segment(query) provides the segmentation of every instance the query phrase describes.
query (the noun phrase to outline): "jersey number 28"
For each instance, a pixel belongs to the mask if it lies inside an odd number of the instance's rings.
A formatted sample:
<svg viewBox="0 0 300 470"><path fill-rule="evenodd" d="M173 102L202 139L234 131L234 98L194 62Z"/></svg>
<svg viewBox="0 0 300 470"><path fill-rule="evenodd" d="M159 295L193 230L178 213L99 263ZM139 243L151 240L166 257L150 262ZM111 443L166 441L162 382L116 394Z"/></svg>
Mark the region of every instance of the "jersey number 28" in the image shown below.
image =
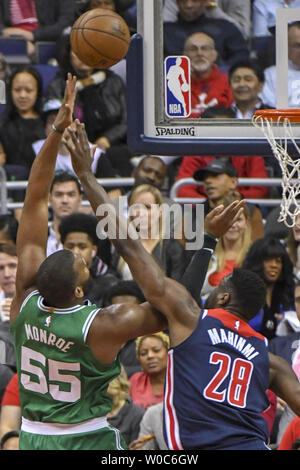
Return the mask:
<svg viewBox="0 0 300 470"><path fill-rule="evenodd" d="M225 354L217 352L213 352L210 356L210 363L218 365L219 367L217 371L204 390L204 396L208 399L219 402L223 402L226 400L230 405L242 408L246 407L247 396L253 368L253 364L249 361L239 358L235 359L232 363L231 357ZM229 378L228 387L221 390L221 385L228 376Z"/></svg>

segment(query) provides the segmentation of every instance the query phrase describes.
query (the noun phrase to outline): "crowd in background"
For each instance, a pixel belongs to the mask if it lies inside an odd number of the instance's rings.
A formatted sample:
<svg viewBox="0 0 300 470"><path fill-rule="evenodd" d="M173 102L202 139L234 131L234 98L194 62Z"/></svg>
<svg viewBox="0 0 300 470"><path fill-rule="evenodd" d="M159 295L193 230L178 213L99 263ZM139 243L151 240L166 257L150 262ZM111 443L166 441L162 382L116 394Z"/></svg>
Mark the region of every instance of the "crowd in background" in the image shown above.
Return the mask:
<svg viewBox="0 0 300 470"><path fill-rule="evenodd" d="M0 165L4 170L8 181L27 180L32 163L49 133L62 101L65 82L68 71L77 76L78 90L74 116L84 122L94 157L92 171L99 178L116 178L116 186L108 191L115 204L122 202L124 214L129 218L133 216L131 209L139 205L139 218L147 220L149 233L141 239L145 249L155 257L169 277L180 281L193 252L186 250L183 226L179 237L177 227L183 221L171 220L170 236L166 238L162 210L150 212L151 208L172 205L170 190L175 181L189 177L202 184L186 185L179 188L178 197L194 198L193 223L197 226L195 205L198 197L204 208L204 215L219 204L226 205L236 199L264 199L281 196L281 187L255 186L240 186L239 178L258 178L281 177L280 169L273 155L241 156L180 156L174 159L162 156L136 154L127 144L126 83L126 58L111 69L100 71L85 65L70 48L70 29L76 18L89 9L100 7L114 10L124 17L133 35L136 31L137 9L136 0L53 0L41 8L41 0L2 0L0 7L0 38L20 37L26 40L28 64L8 63L4 54L0 58L0 79L6 82L6 104L0 108ZM275 30L276 9L280 7L300 7L300 0L164 0L164 55L187 55L191 62L192 119L250 119L256 109L276 107ZM211 260L199 302L202 307L211 290L236 267L242 266L257 273L266 283L267 293L264 307L251 322L251 326L269 340L270 351L282 356L292 365L300 342L300 215L292 229L277 221L278 207L268 208L262 204L247 202L244 211L218 243ZM101 307L116 303L140 303L145 300L127 265L113 249L108 239L101 239L96 235L97 220L88 206L72 167L71 158L66 146L61 144L49 201L49 231L47 255L63 248L81 253L90 269L90 279L85 288L85 298ZM121 350L122 373L109 387L112 405L109 421L121 431L131 449L166 449L162 431L162 404L169 338L166 331L126 343ZM8 192L9 202L19 203L19 208L0 215L0 396L1 403L0 430L1 448L16 448L21 416L13 346L9 330L9 307L15 292L15 279L17 266L16 237L25 190L13 189ZM269 434L274 449L299 449L300 421L285 404L270 392ZM289 83L300 78L300 19L289 25ZM54 68L53 78L45 85L43 75L39 72L36 50L39 41L50 41L55 44L55 51L48 64ZM289 107L300 107L300 94L289 86ZM120 177L133 177L133 186L125 187L118 183Z"/></svg>

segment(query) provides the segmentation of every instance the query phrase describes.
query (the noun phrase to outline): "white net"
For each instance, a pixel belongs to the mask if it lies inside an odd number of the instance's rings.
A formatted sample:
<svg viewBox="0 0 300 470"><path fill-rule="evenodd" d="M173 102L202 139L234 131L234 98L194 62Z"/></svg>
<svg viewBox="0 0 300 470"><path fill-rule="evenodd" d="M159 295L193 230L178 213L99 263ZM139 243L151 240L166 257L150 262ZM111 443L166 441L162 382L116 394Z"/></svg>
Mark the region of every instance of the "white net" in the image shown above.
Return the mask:
<svg viewBox="0 0 300 470"><path fill-rule="evenodd" d="M282 171L282 199L278 221L284 222L287 227L294 227L297 217L300 213L300 149L295 140L292 127L289 119L280 116L277 121L274 121L262 116L254 116L252 122L256 127L260 128L271 146L272 151L279 164ZM292 145L295 156L291 157L288 152L288 145ZM278 135L282 135L282 137L275 137L275 130L276 126L279 130Z"/></svg>

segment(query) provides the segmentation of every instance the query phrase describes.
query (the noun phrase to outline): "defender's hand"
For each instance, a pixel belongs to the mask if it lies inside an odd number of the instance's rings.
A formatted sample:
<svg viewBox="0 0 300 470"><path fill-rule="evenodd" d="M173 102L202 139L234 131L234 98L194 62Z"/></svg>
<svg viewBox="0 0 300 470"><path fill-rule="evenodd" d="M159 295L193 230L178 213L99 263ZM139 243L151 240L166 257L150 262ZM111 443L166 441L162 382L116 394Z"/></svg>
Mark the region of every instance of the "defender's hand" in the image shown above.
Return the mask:
<svg viewBox="0 0 300 470"><path fill-rule="evenodd" d="M69 151L71 155L73 168L76 174L79 175L86 172L90 172L90 170L93 159L91 150L90 147L84 124L79 121L80 120L75 120L75 129L72 127L68 127L66 131L67 135L70 139L64 139L63 142Z"/></svg>
<svg viewBox="0 0 300 470"><path fill-rule="evenodd" d="M234 201L228 206L224 209L223 205L218 206L208 213L205 218L204 225L204 231L209 233L217 238L221 237L225 234L242 212L246 203L245 199L240 201Z"/></svg>

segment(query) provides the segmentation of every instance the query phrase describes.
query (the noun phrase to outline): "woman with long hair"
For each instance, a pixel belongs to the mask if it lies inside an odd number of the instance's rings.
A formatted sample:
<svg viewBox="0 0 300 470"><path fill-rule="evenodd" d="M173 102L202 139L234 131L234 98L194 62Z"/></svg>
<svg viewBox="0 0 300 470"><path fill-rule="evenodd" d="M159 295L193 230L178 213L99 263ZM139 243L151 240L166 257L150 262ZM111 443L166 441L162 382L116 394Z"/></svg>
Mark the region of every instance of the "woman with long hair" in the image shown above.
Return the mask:
<svg viewBox="0 0 300 470"><path fill-rule="evenodd" d="M201 293L201 297L204 302L212 290L220 283L223 278L232 272L235 267L240 267L243 263L245 257L252 243L251 224L247 208L246 205L243 211L223 237L219 239L214 253L212 256L209 266L204 284ZM232 202L235 198L233 198L227 201L226 203Z"/></svg>
<svg viewBox="0 0 300 470"><path fill-rule="evenodd" d="M252 271L259 275L266 283L267 290L265 306L254 319L250 320L250 325L269 339L273 338L276 334L276 329L279 322L282 318L285 311L293 309L294 301L294 287L293 264L284 245L276 238L267 236L255 241L250 248L243 263L243 267Z"/></svg>
<svg viewBox="0 0 300 470"><path fill-rule="evenodd" d="M144 184L134 188L129 198L129 222L134 224L140 236L141 242L146 250L153 255L164 271L166 272L167 276L179 281L184 273L187 263L185 251L180 242L176 239L172 238L170 234L166 237L166 227L164 227L163 204L163 199L161 191L152 185ZM128 266L122 258L116 257L115 264L117 260L117 269L121 277L125 280L132 280L132 275Z"/></svg>

